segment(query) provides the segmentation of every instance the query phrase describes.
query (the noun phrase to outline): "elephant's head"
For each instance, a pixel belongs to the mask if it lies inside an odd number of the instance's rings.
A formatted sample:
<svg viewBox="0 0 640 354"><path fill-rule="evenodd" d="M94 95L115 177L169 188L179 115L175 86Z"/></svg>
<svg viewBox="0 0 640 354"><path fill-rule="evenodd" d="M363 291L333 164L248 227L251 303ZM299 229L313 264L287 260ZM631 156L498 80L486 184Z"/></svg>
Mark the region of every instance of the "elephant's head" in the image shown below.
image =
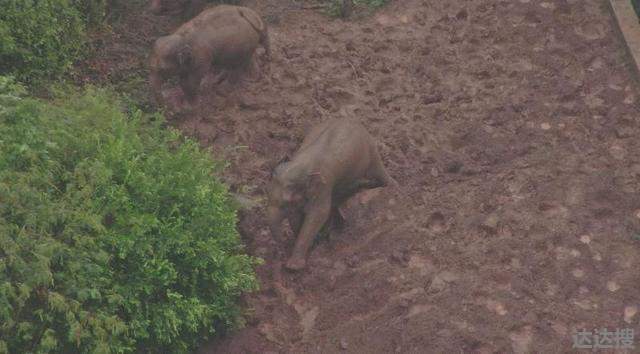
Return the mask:
<svg viewBox="0 0 640 354"><path fill-rule="evenodd" d="M191 0L151 0L149 5L149 9L153 14L162 16L167 15L177 15L183 13L191 3Z"/></svg>
<svg viewBox="0 0 640 354"><path fill-rule="evenodd" d="M162 86L171 76L185 77L189 72L193 64L193 55L191 46L186 42L182 36L174 34L157 39L154 45L150 59L150 77L149 79L152 91L160 104L162 97ZM191 95L192 92L185 92Z"/></svg>
<svg viewBox="0 0 640 354"><path fill-rule="evenodd" d="M288 217L288 213L293 210L303 207L305 196L305 183L297 183L297 181L289 176L285 175L287 171L287 163L282 163L275 170L268 188L267 220L273 237L278 240L281 240L283 235L282 224L284 218Z"/></svg>
<svg viewBox="0 0 640 354"><path fill-rule="evenodd" d="M272 235L276 239L283 239L282 222L284 218L288 218L292 212L303 212L307 202L315 196L319 195L325 184L319 172L309 173L307 167L293 162L286 162L280 164L274 171L268 190L268 195L267 218Z"/></svg>

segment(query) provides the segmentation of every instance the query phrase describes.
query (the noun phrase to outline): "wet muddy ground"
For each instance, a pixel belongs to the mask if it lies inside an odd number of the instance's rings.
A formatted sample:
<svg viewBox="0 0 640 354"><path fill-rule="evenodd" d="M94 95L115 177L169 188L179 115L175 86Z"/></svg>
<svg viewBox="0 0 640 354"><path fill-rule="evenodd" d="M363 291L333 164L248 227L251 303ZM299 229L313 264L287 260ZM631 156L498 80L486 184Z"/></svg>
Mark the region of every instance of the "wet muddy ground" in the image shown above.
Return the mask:
<svg viewBox="0 0 640 354"><path fill-rule="evenodd" d="M247 327L203 348L201 353L315 353L572 352L572 334L578 329L633 329L639 334L640 275L640 126L638 86L604 0L473 0L469 1L397 0L372 15L360 13L350 20L332 19L314 9L303 9L299 2L280 0L245 1L264 15L270 27L273 55L271 63L260 62L263 75L248 76L241 82L209 89L194 112L175 118L171 123L231 163L224 176L234 191L247 195L259 205L241 214L240 228L249 252L266 260L258 270L263 290L246 298L250 314ZM318 243L311 253L307 270L298 274L279 270L283 255L289 253L293 243L275 244L267 229L263 210L264 188L274 166L286 155L293 153L310 127L330 117L357 116L377 140L386 167L401 186L367 191L351 199L344 208L347 228ZM143 47L179 23L143 15L136 30L147 36L134 43L132 34L116 33L114 42ZM106 71L111 80L144 66L144 56L124 45L110 44L103 51L120 59Z"/></svg>

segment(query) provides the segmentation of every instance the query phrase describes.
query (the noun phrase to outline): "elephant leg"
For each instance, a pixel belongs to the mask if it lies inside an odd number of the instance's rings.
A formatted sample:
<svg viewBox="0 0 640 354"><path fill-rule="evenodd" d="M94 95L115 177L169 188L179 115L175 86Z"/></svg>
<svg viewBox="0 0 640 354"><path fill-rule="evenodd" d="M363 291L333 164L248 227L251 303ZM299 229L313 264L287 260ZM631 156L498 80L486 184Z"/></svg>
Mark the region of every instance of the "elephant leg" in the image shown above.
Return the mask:
<svg viewBox="0 0 640 354"><path fill-rule="evenodd" d="M244 77L246 81L255 82L260 79L260 74L261 74L257 60L256 55L251 55L240 62L237 68L237 71L239 75L238 78Z"/></svg>
<svg viewBox="0 0 640 354"><path fill-rule="evenodd" d="M222 83L228 78L229 74L228 70L223 69L219 72L212 71L207 73L206 77L202 81L201 88L206 91L217 92L218 86Z"/></svg>
<svg viewBox="0 0 640 354"><path fill-rule="evenodd" d="M180 85L184 92L185 96L187 100L190 104L195 102L196 100L201 80L203 76L199 71L195 73L191 73L185 74L180 76Z"/></svg>
<svg viewBox="0 0 640 354"><path fill-rule="evenodd" d="M252 78L250 81L253 82L258 82L262 77L262 72L258 63L256 56L251 56L246 66L244 71L248 73L248 76Z"/></svg>
<svg viewBox="0 0 640 354"><path fill-rule="evenodd" d="M344 228L346 221L344 216L340 210L340 206L347 200L356 193L359 188L358 183L354 183L354 184L337 193L333 196L333 200L331 213L330 218L331 223L329 224L334 228L339 230Z"/></svg>
<svg viewBox="0 0 640 354"><path fill-rule="evenodd" d="M164 98L162 93L162 89L165 79L161 73L157 70L151 68L151 72L149 76L149 80L152 93L155 101L157 105L162 105L164 102Z"/></svg>
<svg viewBox="0 0 640 354"><path fill-rule="evenodd" d="M373 160L369 170L369 174L372 179L372 183L365 188L373 188L382 187L390 185L393 186L398 186L397 182L388 174L385 168L381 158L378 152L373 153Z"/></svg>
<svg viewBox="0 0 640 354"><path fill-rule="evenodd" d="M235 65L224 69L228 71L226 81L230 88L234 88L238 86L242 80L243 73L246 73L248 66L249 68L250 61L244 60Z"/></svg>
<svg viewBox="0 0 640 354"><path fill-rule="evenodd" d="M300 232L303 224L304 218L304 214L302 211L298 210L296 211L291 211L288 216L289 223L293 232L293 233L296 237Z"/></svg>
<svg viewBox="0 0 640 354"><path fill-rule="evenodd" d="M331 222L331 226L336 229L340 230L344 228L346 221L344 217L344 216L340 210L339 205L333 205L330 218Z"/></svg>
<svg viewBox="0 0 640 354"><path fill-rule="evenodd" d="M295 271L303 269L306 265L306 257L315 237L327 220L331 211L331 192L319 196L310 201L305 210L305 218L300 233L299 233L291 256L285 265L287 269Z"/></svg>
<svg viewBox="0 0 640 354"><path fill-rule="evenodd" d="M349 199L359 192L360 190L368 188L371 183L368 179L360 179L355 181L351 184L336 193L333 197L334 202L332 205L331 220L331 224L334 228L339 229L343 229L346 222L346 220L343 213L341 212L340 207L342 205Z"/></svg>

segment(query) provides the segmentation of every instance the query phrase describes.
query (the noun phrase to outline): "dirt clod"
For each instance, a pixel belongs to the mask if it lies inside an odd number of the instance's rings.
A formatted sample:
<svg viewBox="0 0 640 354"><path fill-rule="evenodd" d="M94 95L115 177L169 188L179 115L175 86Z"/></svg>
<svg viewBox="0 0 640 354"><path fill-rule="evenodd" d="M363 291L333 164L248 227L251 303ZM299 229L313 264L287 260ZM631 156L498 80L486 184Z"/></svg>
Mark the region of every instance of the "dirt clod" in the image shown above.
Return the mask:
<svg viewBox="0 0 640 354"><path fill-rule="evenodd" d="M443 98L442 94L436 93L435 94L431 94L424 96L422 100L423 104L428 105L435 104L433 103L438 103L442 102Z"/></svg>
<svg viewBox="0 0 640 354"><path fill-rule="evenodd" d="M431 281L427 291L430 293L436 293L440 292L446 288L446 282L441 278L437 276L435 276Z"/></svg>
<svg viewBox="0 0 640 354"><path fill-rule="evenodd" d="M624 321L627 323L632 323L634 318L638 312L638 307L634 305L633 306L629 306L625 307L624 312Z"/></svg>
<svg viewBox="0 0 640 354"><path fill-rule="evenodd" d="M345 350L347 350L349 346L348 347L348 343L346 339L345 338L341 338L340 341L340 349Z"/></svg>

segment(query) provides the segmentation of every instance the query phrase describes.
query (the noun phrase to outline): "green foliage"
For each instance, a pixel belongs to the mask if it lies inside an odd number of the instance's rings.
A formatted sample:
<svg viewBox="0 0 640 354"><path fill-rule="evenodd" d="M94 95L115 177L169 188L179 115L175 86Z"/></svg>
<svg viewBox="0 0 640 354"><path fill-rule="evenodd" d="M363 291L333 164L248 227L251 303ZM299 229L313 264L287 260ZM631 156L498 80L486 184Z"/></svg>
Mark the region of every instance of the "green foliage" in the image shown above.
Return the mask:
<svg viewBox="0 0 640 354"><path fill-rule="evenodd" d="M80 53L84 44L84 25L76 8L67 0L2 0L0 15L0 75L12 73L21 81L31 84L39 80L54 77L67 70Z"/></svg>
<svg viewBox="0 0 640 354"><path fill-rule="evenodd" d="M110 25L123 15L127 15L140 16L150 0L71 0L80 13L84 22L89 29L105 30L105 26Z"/></svg>
<svg viewBox="0 0 640 354"><path fill-rule="evenodd" d="M140 352L187 353L216 332L239 324L241 310L236 301L242 293L256 289L257 285L253 268L257 260L243 254L236 227L236 212L231 206L226 188L214 175L223 166L213 160L192 141L183 138L175 131L162 128L160 116L148 117L137 111L127 116L119 108L120 102L105 92L93 90L81 95L71 95L51 103L20 97L23 90L9 79L0 77L0 353L123 353Z"/></svg>
<svg viewBox="0 0 640 354"><path fill-rule="evenodd" d="M390 0L354 0L355 5L364 5L373 8L378 8L384 6Z"/></svg>
<svg viewBox="0 0 640 354"><path fill-rule="evenodd" d="M107 6L112 4L108 4L110 0L72 0L73 5L78 10L82 17L85 23L90 27L97 27L101 26L104 22L108 10Z"/></svg>
<svg viewBox="0 0 640 354"><path fill-rule="evenodd" d="M8 114L10 109L15 105L15 102L19 101L26 93L25 88L21 85L15 82L13 77L4 76L0 76L0 115L4 114Z"/></svg>

